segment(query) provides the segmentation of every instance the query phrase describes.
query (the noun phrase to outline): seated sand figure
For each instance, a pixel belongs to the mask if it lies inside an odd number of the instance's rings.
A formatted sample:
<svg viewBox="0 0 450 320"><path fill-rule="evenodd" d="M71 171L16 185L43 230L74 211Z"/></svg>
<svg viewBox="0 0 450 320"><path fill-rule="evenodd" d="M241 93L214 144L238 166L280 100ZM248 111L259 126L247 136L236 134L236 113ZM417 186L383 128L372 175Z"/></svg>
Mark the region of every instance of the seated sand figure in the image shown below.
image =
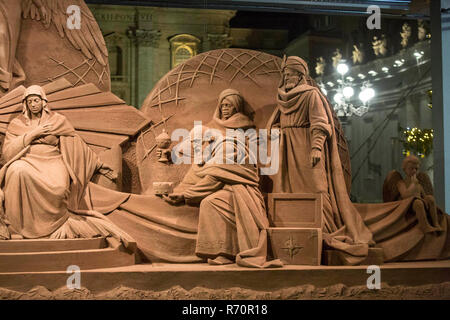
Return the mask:
<svg viewBox="0 0 450 320"><path fill-rule="evenodd" d="M416 214L418 221L420 227L424 233L437 232L443 231L440 225L431 183L428 176L423 172L419 172L420 161L417 157L410 155L403 160L402 164L402 168L405 174L404 180L400 173L395 170L391 171L386 178L383 187L383 200L386 202L414 197L412 206L413 210Z"/></svg>
<svg viewBox="0 0 450 320"><path fill-rule="evenodd" d="M8 231L21 237L33 239L40 238L85 238L103 236L114 236L125 242L132 239L116 227L104 216L90 209L84 200L86 188L94 173L98 171L114 180L116 176L110 167L102 163L96 155L75 132L74 128L64 116L52 111L47 104L46 94L41 86L33 85L26 89L23 99L23 109L21 114L10 122L6 134L2 155L7 162L0 171L0 180L4 196L4 226L8 225ZM9 238L9 234L3 234L3 238Z"/></svg>
<svg viewBox="0 0 450 320"><path fill-rule="evenodd" d="M227 264L236 262L239 266L256 267L281 266L281 261L266 262L267 248L267 235L266 230L269 226L264 203L263 197L258 187L259 180L257 167L249 161L251 156L248 148L238 142L232 137L225 135L227 129L245 129L253 126L253 122L244 109L243 99L237 91L228 88L220 94L219 101L212 122L209 127L213 127L221 133L207 143L203 138L203 148L209 148L211 157L200 164L193 164L180 185L178 189L182 191L165 196L166 201L172 204L186 203L194 205L200 203L199 219L195 253L201 257L207 258L209 264ZM208 129L203 127L202 134L208 135ZM195 137L194 128L190 136ZM230 161L235 164L225 164Z"/></svg>
<svg viewBox="0 0 450 320"><path fill-rule="evenodd" d="M418 159L414 157L407 157L403 162L403 169L407 176L404 180L398 171L390 171L383 185L383 195L384 203L370 204L353 204L372 233L377 246L383 249L384 262L450 259L450 216L435 205L431 182L425 173L417 172L419 165Z"/></svg>

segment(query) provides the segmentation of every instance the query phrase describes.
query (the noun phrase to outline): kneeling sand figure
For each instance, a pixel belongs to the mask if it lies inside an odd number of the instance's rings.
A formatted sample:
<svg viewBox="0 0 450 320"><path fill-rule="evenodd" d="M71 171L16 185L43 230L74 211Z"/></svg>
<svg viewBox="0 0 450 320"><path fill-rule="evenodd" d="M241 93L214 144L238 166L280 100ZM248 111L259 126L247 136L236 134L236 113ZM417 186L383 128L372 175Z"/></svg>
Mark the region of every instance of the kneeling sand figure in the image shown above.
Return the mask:
<svg viewBox="0 0 450 320"><path fill-rule="evenodd" d="M102 215L84 206L83 201L87 186L94 173L98 171L111 179L115 179L116 175L109 166L102 163L97 156L76 133L74 128L64 116L50 110L44 90L40 86L34 85L26 89L22 102L23 106L22 114L12 120L8 127L3 148L3 157L7 162L0 171L0 180L4 195L3 238L9 238L9 232L24 238L84 238L115 235L122 240L131 238L116 227Z"/></svg>
<svg viewBox="0 0 450 320"><path fill-rule="evenodd" d="M181 183L184 187L184 191L170 194L165 197L166 201L172 204L184 203L189 204L200 204L197 241L195 253L201 257L208 258L208 264L227 264L236 262L239 266L255 267L282 266L279 260L267 262L267 235L266 230L269 226L262 194L259 189L259 179L257 166L249 161L251 155L247 147L225 134L227 129L243 129L252 127L253 123L244 110L242 98L238 92L230 88L221 93L211 127L215 128L221 133L208 142L202 141L202 149L209 148L211 158L207 159L204 164L193 164ZM208 136L208 130L203 127L202 136ZM193 129L191 136L196 137Z"/></svg>
<svg viewBox="0 0 450 320"><path fill-rule="evenodd" d="M416 214L420 228L425 233L438 232L442 231L439 221L434 197L432 194L432 187L428 177L425 173L419 172L420 160L416 157L412 155L405 158L402 163L402 168L405 174L405 178L403 179L400 173L394 170L389 173L384 183L383 194L384 201L394 201L411 197L415 198L412 205L413 210ZM424 184L428 192L426 192L422 184Z"/></svg>

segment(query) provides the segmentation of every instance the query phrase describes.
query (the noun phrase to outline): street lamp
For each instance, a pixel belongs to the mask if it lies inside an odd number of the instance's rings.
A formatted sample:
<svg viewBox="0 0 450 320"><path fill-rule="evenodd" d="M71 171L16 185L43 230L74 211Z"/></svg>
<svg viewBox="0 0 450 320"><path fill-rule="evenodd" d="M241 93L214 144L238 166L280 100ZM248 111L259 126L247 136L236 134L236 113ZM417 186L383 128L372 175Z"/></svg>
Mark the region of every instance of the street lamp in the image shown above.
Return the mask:
<svg viewBox="0 0 450 320"><path fill-rule="evenodd" d="M354 115L361 116L368 112L370 100L374 98L375 92L368 81L364 82L360 90L358 97L362 104L355 105L352 103L355 99L355 90L352 77L343 78L350 70L344 59L342 60L336 65L336 70L341 78L337 80L338 85L335 90L335 93L333 97L334 104L334 108L338 117L345 117ZM360 75L359 79L363 79Z"/></svg>

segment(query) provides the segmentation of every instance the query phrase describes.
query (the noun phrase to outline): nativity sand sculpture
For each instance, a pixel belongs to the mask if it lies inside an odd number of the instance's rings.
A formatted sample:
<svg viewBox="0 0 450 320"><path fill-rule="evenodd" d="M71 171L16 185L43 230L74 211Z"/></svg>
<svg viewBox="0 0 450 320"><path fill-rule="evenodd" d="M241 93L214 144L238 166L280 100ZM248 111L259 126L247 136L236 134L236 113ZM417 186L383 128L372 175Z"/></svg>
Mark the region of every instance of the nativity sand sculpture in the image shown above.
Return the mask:
<svg viewBox="0 0 450 320"><path fill-rule="evenodd" d="M228 130L240 129L245 130L254 127L251 111L245 110L243 99L240 93L233 89L226 89L220 93L217 106L210 128L204 127L200 128L200 137L207 135L210 129L219 130L215 136L211 130L209 135L214 138L209 142L203 142L209 150L210 157L198 164L193 164L181 183L183 191L165 196L165 200L173 205L183 202L187 204L200 204L199 211L198 233L196 243L196 255L208 258L208 264L228 264L236 262L240 266L254 267L281 266L281 261L266 262L268 237L267 232L269 225L263 196L259 188L259 178L257 165L250 160L257 155L252 155L250 149L243 143L229 134ZM195 127L187 143L195 138Z"/></svg>
<svg viewBox="0 0 450 320"><path fill-rule="evenodd" d="M47 126L34 127L32 115L29 126L22 115L11 122L3 153L8 162L4 167L5 226L12 226L10 230L25 237L33 236L17 226L10 205L19 195L11 190L37 186L36 181L26 187L15 182L15 169L19 169L37 152L50 152L48 156L57 158L61 174L59 195L68 196L66 210L62 199L62 212L56 212L54 217L64 216L64 223L55 222L55 230L33 231L39 237L76 235L75 225L70 222L94 213L97 221L107 221L123 242L136 240L141 261L200 262L209 260L212 265L231 262L250 267L279 266L277 260L270 261L267 245L270 239L264 195L275 193L289 194L303 192L318 194L324 199L322 231L326 248L338 252L341 264L359 264L366 258L370 247L377 246L384 250L385 261L400 260L420 242L423 231L417 236L418 241L408 247L404 235L412 229L398 228L394 237L387 237L387 229L392 228L391 211L401 218L410 212L412 202L408 199L380 205L352 204L348 198L351 178L348 151L342 129L332 108L309 75L306 63L298 57L290 57L284 60L261 52L238 49L224 49L203 53L177 66L161 79L145 100L142 110L151 121L149 129L142 132L137 142L136 151L142 194L114 191L89 181L93 172L102 167L96 156L77 135L71 124L49 109L45 111L46 93L39 89L23 96L30 99L30 108L42 101L42 122L53 117L58 121ZM170 135L177 129L184 128L189 134L196 121L204 121L206 126L223 132L224 128L242 129L252 127L256 129L277 128L281 131L280 164L275 175L262 175L258 165L247 166L235 163L226 168L222 164L206 163L200 166L189 164L178 165L162 159L155 148L165 153L170 148L166 143L159 145L160 132ZM39 52L41 60L32 62L44 66L37 74L46 74L44 81L58 82L63 75L69 79L67 88L80 86L90 94L97 93L87 82L91 81L107 91L109 83L104 42L90 12L81 0L80 7L87 10L88 26L95 33L65 29L55 15L68 3L31 0L15 11L17 19L5 19L1 27L17 30L20 24L24 33L30 33L33 25L42 31L52 28L74 47L80 47L79 65L67 65L75 61L60 56L48 58L48 53ZM14 64L23 68L26 81L34 82L36 69L27 68L26 47L16 36L2 42L2 48L16 48L3 71L11 82L1 86L11 94L15 90L13 82ZM176 188L164 198L155 194L154 183L172 183ZM214 153L224 145L236 143L226 139L203 142L202 147ZM20 147L10 148L10 135L20 136L28 132ZM221 236L226 238L227 250L212 248L205 249L207 242L223 243ZM220 225L221 232L213 234L208 229L227 215L230 221ZM87 66L94 80L79 76L75 70ZM433 241L449 241L444 223L442 229ZM82 208L79 201L88 187L90 197ZM77 168L90 167L83 178L76 178ZM305 158L298 165L293 157L298 148ZM96 40L73 44L80 34ZM66 141L75 140L76 149L65 149ZM90 233L83 229L77 236L92 237ZM440 251L429 258L447 257ZM202 190L204 179L208 182L209 191ZM25 114L32 113L24 99ZM47 42L41 37L33 37L32 41ZM137 130L142 130L148 122L142 121ZM98 137L86 136L93 141L105 140ZM217 210L218 200L227 205ZM250 106L254 113L251 117L245 106ZM30 179L38 181L38 174L32 174ZM124 102L114 101L122 109ZM55 72L57 68L63 68L65 72ZM42 32L49 36L56 32ZM72 186L66 180L72 178ZM83 182L74 186L75 181Z"/></svg>
<svg viewBox="0 0 450 320"><path fill-rule="evenodd" d="M288 57L282 65L284 76L280 83L277 96L278 105L268 123L268 127L281 127L280 158L280 170L273 177L274 192L293 193L303 193L312 192L321 195L323 202L323 219L324 247L332 249L342 264L358 264L368 256L370 247L383 249L383 261L421 260L425 259L449 259L450 239L447 231L450 221L449 216L445 214L437 218L433 198L422 196L419 191L409 192L408 186L416 186L414 174L409 174L418 168L409 166L411 161L404 162L405 172L414 178L406 178L407 185L398 182L399 193L406 199L382 204L355 204L350 201L345 185L345 181L333 128L334 120L330 112L331 106L318 88L308 85L305 78L308 74L308 67L304 60L298 57ZM425 227L424 206L431 211L431 222L434 226ZM414 180L412 184L408 184L410 179Z"/></svg>
<svg viewBox="0 0 450 320"><path fill-rule="evenodd" d="M267 221L267 212L263 199L265 194L273 192L288 194L295 192L319 193L325 200L322 229L325 247L338 253L340 264L359 264L367 257L370 245L384 249L385 261L402 260L407 252L410 259L429 258L445 258L448 253L448 237L446 219L442 223L442 231L437 235L426 235L440 247L439 253L420 250L423 233L419 228L405 229L400 226L393 237L386 237L392 230L392 216L398 216L400 220L411 212L412 201L408 199L382 204L353 204L349 201L345 170L337 142L339 138L338 122L327 101L309 76L306 63L298 57L290 57L282 61L259 53L260 59L271 59L272 66L265 62L265 67L276 71L273 78L281 84L272 105L263 109L266 116L258 117L258 111L251 107L252 96L230 88L225 90L219 86L218 101L206 107L212 118L204 127L213 128L221 132L232 129L264 128L266 123L281 130L280 157L280 169L276 175L263 178L254 163L249 165L234 163L228 166L221 163L207 162L201 165L186 165L186 171L180 173L180 181L164 180L176 184L175 191L164 198L150 193L141 195L118 192L89 182L89 177L85 177L81 186L88 187L90 197L87 206L94 212L105 215L112 228L126 240L128 236L137 242L141 262L200 262L209 260L211 264L221 264L235 262L239 265L252 267L281 266L278 260L270 260L269 241L274 241L267 234L271 227ZM26 117L22 116L11 123L8 135L13 133L22 139L20 146L26 148L24 160L27 156L28 149L48 149L54 150L58 137L62 157L61 170L70 173L77 162L72 163L64 148L65 140L79 141L79 150L76 159L83 159L80 154L90 155L91 173L100 166L95 154L87 151L82 141L76 138L70 125L60 116L54 116L64 124L62 133L50 131L47 138L36 137L37 143L25 146L22 134L26 133ZM293 142L302 137L305 157L301 167L305 171L291 170L292 154L298 149ZM43 110L46 98L40 87L31 87L24 97L29 97L31 107L41 100L44 119L52 112ZM234 145L236 141L226 139L203 141L202 148L208 148L213 155L226 144ZM70 217L77 217L86 213L68 205L66 226L70 226ZM156 154L151 159L155 165L164 165L167 172L177 166L173 163L160 163ZM286 174L296 177L312 175L318 179L291 179L275 181ZM414 243L409 242L411 229L419 240ZM9 200L10 188L5 186L5 203ZM25 129L19 132L14 131L17 122ZM5 146L4 155L8 157L9 137ZM189 130L193 128L184 119L180 119ZM255 85L252 90L263 90L264 86ZM47 130L54 130L61 127L52 124ZM414 226L417 222L414 217L407 222ZM210 232L218 222L219 232ZM217 202L221 202L227 206L217 209ZM232 55L242 51L230 48ZM219 50L203 56L221 54ZM226 223L220 222L225 216L230 220ZM70 196L78 194L69 188ZM244 158L251 156L249 152L243 154ZM4 165L6 173L10 165ZM328 194L324 185L332 191ZM28 106L25 98L23 108ZM219 247L209 246L215 242ZM178 68L187 68L186 63ZM225 158L232 155L224 152ZM29 131L33 132L34 127L30 126ZM178 94L186 94L181 89ZM197 118L195 113L190 120Z"/></svg>
<svg viewBox="0 0 450 320"><path fill-rule="evenodd" d="M235 49L223 49L200 54L174 69L156 85L144 103L143 110L155 120L153 126L138 139L138 159L143 190L149 195L153 193L152 183L164 181L171 182L176 186L173 197L176 202L181 201L180 188L192 167L173 164L159 164L157 155L149 147L156 143L157 131L160 127L170 133L178 128L192 129L195 120L209 122L208 114L214 117L215 102L211 101L214 90L219 97L225 86L232 87L240 82L250 83L241 94L246 102L254 108L255 128L281 129L279 170L275 175L260 176L260 186L263 194L293 194L300 193L319 194L323 201L323 221L322 228L325 249L337 257L333 263L355 265L365 261L373 250L379 253L381 261L400 261L410 250L425 251L427 247L416 241L409 246L405 243L410 231L400 228L395 231L395 236L391 237L392 219L395 215L401 218L409 215L412 208L404 202L395 202L388 204L353 204L349 198L349 178L348 152L339 122L327 100L309 75L306 63L298 57L290 57L283 61L254 51ZM169 261L194 261L201 261L195 251L199 223L197 218L185 226L170 224L179 233L171 233L170 237L179 245L187 238L190 245L184 246L187 250L177 258L167 244L145 245L148 258L163 257L162 248L166 249L166 258L170 256ZM258 81L262 74L274 85L280 83L278 93L274 89L272 98L266 97L266 105L259 102L270 91L261 89ZM158 208L164 207L164 214L173 218L176 210L198 216L194 212L197 208L184 205L168 208L159 203ZM441 244L439 252L430 255L431 259L446 258L448 245L447 233L443 231L438 240ZM230 68L237 59L245 60L254 74L246 73L241 61L238 66ZM147 213L145 218L154 221L156 213ZM128 233L133 234L131 226L121 225ZM156 229L146 225L147 232L154 233ZM267 70L257 70L261 63ZM267 71L279 70L271 74ZM119 218L118 213L111 218ZM421 259L417 255L412 260Z"/></svg>
<svg viewBox="0 0 450 320"><path fill-rule="evenodd" d="M102 215L89 209L83 202L87 186L95 172L99 171L111 179L118 178L110 167L100 161L98 157L76 133L73 127L64 116L52 111L47 102L46 94L40 86L34 85L27 88L22 99L23 107L21 115L13 119L7 129L2 154L6 162L0 171L3 203L2 239L10 239L11 235L29 239L45 238L56 239L85 238L114 236L126 244L134 240L112 224Z"/></svg>
<svg viewBox="0 0 450 320"><path fill-rule="evenodd" d="M82 0L70 1L26 0L19 1L1 0L0 8L0 105L2 156L0 176L2 192L0 233L5 250L16 253L10 256L2 250L0 271L34 271L61 270L67 260L86 268L130 265L135 262L134 252L136 244L133 238L118 228L90 205L89 186L95 182L119 191L122 185L123 155L127 149L127 144L150 122L141 112L130 106L109 91L110 84L107 49L99 27L88 7ZM28 253L39 249L43 252L55 250L58 260L46 259L41 260ZM78 27L71 28L70 22L77 21L77 12L83 21ZM77 241L79 238L90 238L87 242ZM72 251L66 250L68 246L78 250ZM66 11L73 8L71 15ZM95 120L101 115L102 121Z"/></svg>

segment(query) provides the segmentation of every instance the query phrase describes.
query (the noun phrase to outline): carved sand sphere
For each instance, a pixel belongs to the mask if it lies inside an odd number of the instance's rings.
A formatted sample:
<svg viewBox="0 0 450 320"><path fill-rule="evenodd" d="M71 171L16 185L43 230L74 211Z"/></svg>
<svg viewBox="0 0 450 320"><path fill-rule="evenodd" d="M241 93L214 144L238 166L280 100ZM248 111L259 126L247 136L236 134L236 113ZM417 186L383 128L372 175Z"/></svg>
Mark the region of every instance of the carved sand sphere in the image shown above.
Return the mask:
<svg viewBox="0 0 450 320"><path fill-rule="evenodd" d="M194 127L194 121L201 121L205 125L210 121L217 105L217 98L224 89L232 88L240 91L248 107L254 111L254 121L257 128L265 128L267 121L275 108L276 104L277 89L281 78L281 58L261 52L243 49L219 49L200 54L179 65L163 77L148 95L143 104L141 110L154 122L150 129L141 133L137 143L137 161L142 188L145 193L152 193L152 183L160 181L172 181L178 184L188 169L189 165L170 165L158 163L156 153L156 138L164 129L170 134L176 129L182 128L190 130ZM346 141L338 119L333 112L339 149L348 190L351 182L350 160ZM308 76L308 82L316 86L314 80ZM177 144L173 141L172 146Z"/></svg>

